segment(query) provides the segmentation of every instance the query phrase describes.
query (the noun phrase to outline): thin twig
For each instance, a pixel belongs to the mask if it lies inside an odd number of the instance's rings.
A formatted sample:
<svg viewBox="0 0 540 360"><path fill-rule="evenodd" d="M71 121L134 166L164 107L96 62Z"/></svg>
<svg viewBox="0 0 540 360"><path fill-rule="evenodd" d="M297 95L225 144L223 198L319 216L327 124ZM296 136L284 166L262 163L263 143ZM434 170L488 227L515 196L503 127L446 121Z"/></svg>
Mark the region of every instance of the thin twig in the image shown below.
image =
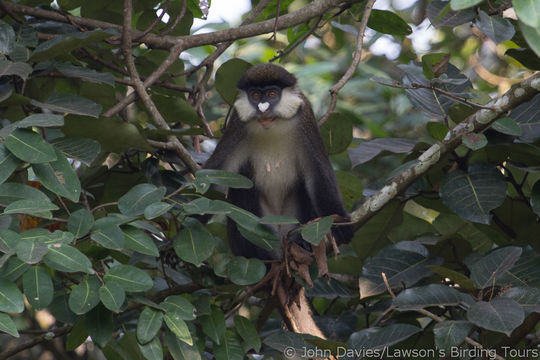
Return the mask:
<svg viewBox="0 0 540 360"><path fill-rule="evenodd" d="M331 98L331 102L327 112L325 114L319 121L319 126L322 126L328 119L331 114L334 110L337 104L337 100L339 92L352 77L354 74L360 62L362 53L363 40L369 17L375 0L368 0L365 6L363 16L359 26L356 42L356 47L353 56L353 60L345 73L342 77L330 90Z"/></svg>
<svg viewBox="0 0 540 360"><path fill-rule="evenodd" d="M441 93L443 95L470 106L479 107L477 108L495 110L493 107L483 105L471 102L464 98L458 96L452 93L432 85L426 85L418 83L411 83L410 88L414 89L418 88L422 88L430 90ZM402 86L395 86L398 87L406 88L408 87Z"/></svg>
<svg viewBox="0 0 540 360"><path fill-rule="evenodd" d="M277 0L276 12L273 33L272 37L269 39L273 40L277 40L277 28L280 12L280 6L281 1L279 0Z"/></svg>
<svg viewBox="0 0 540 360"><path fill-rule="evenodd" d="M53 329L41 335L33 338L29 341L18 345L7 351L0 353L0 360L6 360L12 356L20 352L33 347L43 342L52 340L53 339L64 335L68 333L73 329L73 325L67 324L59 328Z"/></svg>
<svg viewBox="0 0 540 360"><path fill-rule="evenodd" d="M169 29L165 30L162 34L162 36L167 35L176 28L176 27L179 23L184 17L186 12L187 6L187 0L183 0L183 3L181 11L179 15L175 20L173 24L171 25Z"/></svg>
<svg viewBox="0 0 540 360"><path fill-rule="evenodd" d="M161 9L161 13L145 31L141 34L133 38L133 41L137 42L138 40L142 38L149 33L154 30L154 29L157 25L159 23L162 21L163 17L167 12L170 5L170 0L167 0L165 4Z"/></svg>
<svg viewBox="0 0 540 360"><path fill-rule="evenodd" d="M308 31L299 38L285 50L278 50L278 54L269 60L269 62L273 62L278 59L287 55L291 52L302 43L311 35L313 34L318 27L323 17L321 15Z"/></svg>

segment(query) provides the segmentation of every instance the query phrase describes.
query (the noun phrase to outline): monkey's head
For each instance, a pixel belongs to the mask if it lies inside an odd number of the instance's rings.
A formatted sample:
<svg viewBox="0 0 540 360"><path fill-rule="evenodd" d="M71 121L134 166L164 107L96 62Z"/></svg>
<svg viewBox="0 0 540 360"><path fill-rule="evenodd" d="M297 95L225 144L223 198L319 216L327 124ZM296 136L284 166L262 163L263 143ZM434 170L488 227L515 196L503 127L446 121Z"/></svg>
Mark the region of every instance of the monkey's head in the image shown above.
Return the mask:
<svg viewBox="0 0 540 360"><path fill-rule="evenodd" d="M297 113L304 100L298 87L296 77L280 66L272 64L263 64L250 67L238 82L239 94L234 106L239 116L240 120L244 122L257 121L263 129L269 129L273 127L276 121L283 120L288 120L294 117Z"/></svg>

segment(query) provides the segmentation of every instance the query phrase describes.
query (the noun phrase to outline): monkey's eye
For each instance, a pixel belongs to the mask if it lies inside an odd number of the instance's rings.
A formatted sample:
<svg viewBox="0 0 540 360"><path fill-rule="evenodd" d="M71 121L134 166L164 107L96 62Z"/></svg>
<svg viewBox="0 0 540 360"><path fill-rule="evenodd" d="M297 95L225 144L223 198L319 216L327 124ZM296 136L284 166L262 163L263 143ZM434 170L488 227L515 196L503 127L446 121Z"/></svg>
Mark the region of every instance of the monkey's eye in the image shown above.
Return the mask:
<svg viewBox="0 0 540 360"><path fill-rule="evenodd" d="M261 99L262 95L259 91L252 91L250 94L251 98L255 99L253 100L257 100Z"/></svg>
<svg viewBox="0 0 540 360"><path fill-rule="evenodd" d="M275 98L279 95L278 94L276 90L271 90L267 92L267 97L271 99Z"/></svg>

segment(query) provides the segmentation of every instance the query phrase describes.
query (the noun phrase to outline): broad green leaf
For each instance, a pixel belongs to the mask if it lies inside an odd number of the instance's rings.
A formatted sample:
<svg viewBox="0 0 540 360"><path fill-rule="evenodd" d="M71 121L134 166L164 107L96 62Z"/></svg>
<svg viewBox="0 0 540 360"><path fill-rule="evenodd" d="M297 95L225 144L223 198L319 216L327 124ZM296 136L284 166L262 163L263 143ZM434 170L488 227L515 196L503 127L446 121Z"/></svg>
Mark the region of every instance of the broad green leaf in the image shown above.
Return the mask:
<svg viewBox="0 0 540 360"><path fill-rule="evenodd" d="M430 135L436 140L442 141L446 135L448 131L448 129L445 124L437 122L428 122L427 125L427 129Z"/></svg>
<svg viewBox="0 0 540 360"><path fill-rule="evenodd" d="M96 30L81 32L76 32L65 34L61 34L56 36L52 39L39 44L33 52L31 56L31 61L35 62L39 62L59 56L67 54L72 51L103 40L117 34L116 30L110 29L105 30Z"/></svg>
<svg viewBox="0 0 540 360"><path fill-rule="evenodd" d="M220 200L211 200L205 197L201 197L185 204L183 210L186 214L190 215L195 214L227 214L232 213L233 205Z"/></svg>
<svg viewBox="0 0 540 360"><path fill-rule="evenodd" d="M300 224L298 220L292 217L288 216L265 216L261 219L260 223L263 224L273 225L288 224L294 225L296 224Z"/></svg>
<svg viewBox="0 0 540 360"><path fill-rule="evenodd" d="M242 76L252 65L244 60L238 58L234 58L222 64L216 72L215 79L215 85L216 89L220 95L229 105L233 105L238 92L236 85L238 81Z"/></svg>
<svg viewBox="0 0 540 360"><path fill-rule="evenodd" d="M14 62L6 60L0 60L0 77L5 76L12 75L16 75L25 80L27 79L30 74L34 70L29 64L22 62Z"/></svg>
<svg viewBox="0 0 540 360"><path fill-rule="evenodd" d="M208 189L211 183L212 184L234 188L251 188L253 185L252 181L242 175L221 170L207 169L203 169L196 172L195 177L193 183L198 192L205 193Z"/></svg>
<svg viewBox="0 0 540 360"><path fill-rule="evenodd" d="M3 143L0 143L0 184L7 180L15 170L21 163L12 153L7 150Z"/></svg>
<svg viewBox="0 0 540 360"><path fill-rule="evenodd" d="M88 278L79 284L73 287L68 300L69 307L75 314L80 315L84 314L88 312L98 305L100 301L99 296L99 289L101 284L97 277L93 276Z"/></svg>
<svg viewBox="0 0 540 360"><path fill-rule="evenodd" d="M348 347L359 350L376 349L381 349L389 347L400 342L421 331L421 328L407 324L393 324L388 326L379 328L367 328L354 333L350 337L348 341Z"/></svg>
<svg viewBox="0 0 540 360"><path fill-rule="evenodd" d="M522 324L524 317L524 311L522 306L514 300L509 298L494 298L489 302L481 301L477 302L470 307L467 312L467 319L474 324L485 329L503 333L509 336L515 328Z"/></svg>
<svg viewBox="0 0 540 360"><path fill-rule="evenodd" d="M225 333L226 326L225 325L225 318L223 313L219 308L213 307L210 315L203 315L199 316L199 320L201 324L204 333L213 340L216 344L220 344L223 337Z"/></svg>
<svg viewBox="0 0 540 360"><path fill-rule="evenodd" d="M516 122L511 118L508 117L504 117L497 120L491 125L492 129L493 129L501 133L513 136L521 136L522 134L522 130Z"/></svg>
<svg viewBox="0 0 540 360"><path fill-rule="evenodd" d="M235 333L231 332L225 333L224 341L221 342L221 344L216 345L214 349L214 353L216 360L242 360L244 357L244 351L240 340Z"/></svg>
<svg viewBox="0 0 540 360"><path fill-rule="evenodd" d="M126 297L125 292L121 286L114 282L110 282L99 287L99 297L104 306L111 311L115 312L119 312L124 302Z"/></svg>
<svg viewBox="0 0 540 360"><path fill-rule="evenodd" d="M51 234L52 233L47 234L47 238L45 241L46 244L52 244L56 243L71 244L75 239L72 233L58 230L56 230Z"/></svg>
<svg viewBox="0 0 540 360"><path fill-rule="evenodd" d="M484 0L450 0L450 5L453 11L454 10L461 10L469 8L474 6L482 2Z"/></svg>
<svg viewBox="0 0 540 360"><path fill-rule="evenodd" d="M526 314L533 312L540 313L540 289L531 287L514 287L504 292L502 296L510 298L514 300L522 306Z"/></svg>
<svg viewBox="0 0 540 360"><path fill-rule="evenodd" d="M338 154L346 150L350 144L353 138L353 127L351 119L338 113L332 113L326 122L320 127L320 131L326 150L329 155Z"/></svg>
<svg viewBox="0 0 540 360"><path fill-rule="evenodd" d="M112 339L113 331L113 314L102 305L98 305L93 309L89 312L83 315L83 319L85 327L94 342L95 342L101 346L103 346Z"/></svg>
<svg viewBox="0 0 540 360"><path fill-rule="evenodd" d="M144 271L132 265L124 265L120 264L110 268L103 278L107 282L115 282L123 288L127 292L142 292L150 289L153 285L152 278Z"/></svg>
<svg viewBox="0 0 540 360"><path fill-rule="evenodd" d="M89 335L85 328L84 323L80 317L75 323L66 340L66 350L71 351L75 350L78 347L85 342Z"/></svg>
<svg viewBox="0 0 540 360"><path fill-rule="evenodd" d="M167 297L164 301L160 303L160 306L164 308L167 313L174 313L184 320L194 320L196 316L195 313L195 307L186 299L182 296L178 295L173 295Z"/></svg>
<svg viewBox="0 0 540 360"><path fill-rule="evenodd" d="M140 350L145 359L150 360L162 360L163 358L163 351L161 343L158 337L156 337L149 342L143 345L139 344L138 345ZM170 348L169 350L168 348L169 352L171 352Z"/></svg>
<svg viewBox="0 0 540 360"><path fill-rule="evenodd" d="M531 191L530 203L533 210L535 214L540 215L540 181L537 181L533 186L533 187Z"/></svg>
<svg viewBox="0 0 540 360"><path fill-rule="evenodd" d="M102 110L102 106L89 99L73 94L67 94L55 93L44 102L37 101L35 100L31 100L31 104L40 108L64 114L73 114L86 116L90 116L96 118L98 117Z"/></svg>
<svg viewBox="0 0 540 360"><path fill-rule="evenodd" d="M138 319L137 324L137 339L139 343L144 345L152 340L156 335L160 329L163 321L163 314L161 311L155 310L149 307L145 307L141 313Z"/></svg>
<svg viewBox="0 0 540 360"><path fill-rule="evenodd" d="M169 121L173 122L177 119L182 119L183 123L191 125L200 125L202 124L196 110L184 98L177 96L167 96L155 93L152 96L152 100L154 100L156 107L160 109L162 116Z"/></svg>
<svg viewBox="0 0 540 360"><path fill-rule="evenodd" d="M515 29L512 23L508 19L504 19L502 16L496 15L489 15L485 12L479 9L479 15L475 23L482 32L492 40L496 43L501 43L512 39L515 34Z"/></svg>
<svg viewBox="0 0 540 360"><path fill-rule="evenodd" d="M0 251L4 253L7 253L11 251L14 251L17 244L21 239L19 235L13 231L8 229L0 229Z"/></svg>
<svg viewBox="0 0 540 360"><path fill-rule="evenodd" d="M244 317L239 315L234 315L234 322L236 330L242 338L246 344L256 352L259 352L261 347L261 341L257 330L251 321Z"/></svg>
<svg viewBox="0 0 540 360"><path fill-rule="evenodd" d="M73 137L67 137L63 138L58 138L51 141L51 143L67 157L73 159L80 161L86 165L90 166L91 164L96 158L99 153L101 148L100 143L94 140L89 139L85 138Z"/></svg>
<svg viewBox="0 0 540 360"><path fill-rule="evenodd" d="M280 244L280 239L278 235L267 226L260 224L261 219L253 214L241 208L234 206L230 206L230 212L226 215L238 225L238 229L240 232L246 239L265 250L272 250L278 248Z"/></svg>
<svg viewBox="0 0 540 360"><path fill-rule="evenodd" d="M115 82L113 73L107 72L98 72L92 69L73 65L69 63L54 63L54 65L59 72L69 77L83 79L81 80L97 83L103 83L114 87Z"/></svg>
<svg viewBox="0 0 540 360"><path fill-rule="evenodd" d="M164 338L164 342L169 352L174 360L201 360L201 355L198 350L197 346L192 346L182 341L178 341L175 335L169 331L165 331Z"/></svg>
<svg viewBox="0 0 540 360"><path fill-rule="evenodd" d="M198 220L188 217L184 223L184 227L174 239L172 244L177 255L183 260L198 266L205 260L212 255L215 247L215 241L213 236Z"/></svg>
<svg viewBox="0 0 540 360"><path fill-rule="evenodd" d="M511 246L498 248L486 255L481 259L473 264L470 268L471 272L470 277L475 283L478 288L482 289L493 286L497 283L498 279L502 277L507 271L511 269L516 262L520 257L522 253L522 248Z"/></svg>
<svg viewBox="0 0 540 360"><path fill-rule="evenodd" d="M16 35L11 25L1 20L0 21L0 54L9 54L12 50L15 44L16 39Z"/></svg>
<svg viewBox="0 0 540 360"><path fill-rule="evenodd" d="M12 282L2 278L0 278L0 311L4 312L17 313L21 313L24 309L24 299L23 295L15 284Z"/></svg>
<svg viewBox="0 0 540 360"><path fill-rule="evenodd" d="M458 321L446 320L437 324L436 324L433 330L435 338L435 343L438 349L441 349L447 352L450 352L452 348L456 348L462 343L469 333L472 328L473 324L466 321Z"/></svg>
<svg viewBox="0 0 540 360"><path fill-rule="evenodd" d="M29 303L36 309L42 309L48 306L53 301L54 289L52 280L48 272L43 267L35 265L29 268L23 276L22 280L24 293Z"/></svg>
<svg viewBox="0 0 540 360"><path fill-rule="evenodd" d="M437 258L429 258L427 249L419 243L407 241L401 242L384 248L376 255L364 263L362 274L359 281L360 294L361 298L380 294L386 291L386 286L382 278L382 272L386 275L388 282L391 287L410 287L423 278L431 275L432 271L425 267L428 265L440 265L443 259Z"/></svg>
<svg viewBox="0 0 540 360"><path fill-rule="evenodd" d="M412 29L401 17L394 13L390 11L373 9L370 15L367 26L376 31L386 34L402 36L406 36L412 34Z"/></svg>
<svg viewBox="0 0 540 360"><path fill-rule="evenodd" d="M394 138L383 138L379 139L375 139L360 143L356 148L352 148L348 150L349 157L351 160L353 167L366 162L381 154L394 153L398 153L398 154L411 152L418 141L410 139Z"/></svg>
<svg viewBox="0 0 540 360"><path fill-rule="evenodd" d="M16 324L15 323L8 314L0 313L0 331L8 334L18 338L20 336L17 330Z"/></svg>
<svg viewBox="0 0 540 360"><path fill-rule="evenodd" d="M157 257L159 256L159 250L154 242L146 233L139 229L131 227L124 229L123 231L125 238L125 247L138 252L144 254Z"/></svg>
<svg viewBox="0 0 540 360"><path fill-rule="evenodd" d="M50 210L58 210L59 208L54 204L49 201L35 200L18 200L8 205L4 210L4 214L28 214L40 217L52 218L52 213L51 215Z"/></svg>
<svg viewBox="0 0 540 360"><path fill-rule="evenodd" d="M501 205L506 197L506 190L507 186L505 178L496 167L488 164L478 163L470 165L467 173L461 170L456 170L447 175L442 181L440 189L440 195L445 205L458 215L467 220L480 223L489 224L490 220L490 216L489 211Z"/></svg>
<svg viewBox="0 0 540 360"><path fill-rule="evenodd" d="M319 349L314 345L306 341L310 339L315 339L315 337L306 334L302 334L291 332L280 331L276 331L267 337L263 339L264 344L283 353L287 350L287 354L291 355L300 354L304 354L304 352L309 352L315 354L315 351Z"/></svg>
<svg viewBox="0 0 540 360"><path fill-rule="evenodd" d="M515 11L520 21L531 27L536 28L540 28L540 2L533 0L514 0L512 4Z"/></svg>
<svg viewBox="0 0 540 360"><path fill-rule="evenodd" d="M258 259L254 258L246 259L245 257L237 256L231 259L227 265L227 275L232 282L238 285L248 285L253 284L261 280L264 276L266 272L266 267L262 261Z"/></svg>
<svg viewBox="0 0 540 360"><path fill-rule="evenodd" d="M156 218L166 213L175 206L172 204L167 203L163 202L156 202L146 207L144 211L144 217L149 220Z"/></svg>
<svg viewBox="0 0 540 360"><path fill-rule="evenodd" d="M44 259L46 264L56 270L67 272L85 272L90 274L94 273L91 262L86 256L73 246L58 243L49 245L49 249L47 254Z"/></svg>
<svg viewBox="0 0 540 360"><path fill-rule="evenodd" d="M51 200L47 197L44 193L37 189L24 184L16 183L4 183L0 185L0 203L5 204L9 204L15 201L20 200L49 201Z"/></svg>
<svg viewBox="0 0 540 360"><path fill-rule="evenodd" d="M55 149L55 151L57 158L55 161L39 164L35 164L31 167L39 180L47 189L60 196L65 197L74 202L78 202L81 191L81 187L79 179L73 168L66 158L59 150Z"/></svg>
<svg viewBox="0 0 540 360"><path fill-rule="evenodd" d="M529 46L534 52L536 56L540 57L540 28L536 27L531 27L520 21L518 22L519 26L524 38Z"/></svg>
<svg viewBox="0 0 540 360"><path fill-rule="evenodd" d="M7 137L4 143L8 150L21 160L31 163L42 163L56 160L56 155L54 147L43 140L41 136L31 130L21 129L16 129Z"/></svg>
<svg viewBox="0 0 540 360"><path fill-rule="evenodd" d="M486 136L483 134L472 133L468 133L468 134L462 136L462 141L465 146L474 151L474 150L478 150L488 145L488 141Z"/></svg>
<svg viewBox="0 0 540 360"><path fill-rule="evenodd" d="M48 247L46 243L30 240L25 240L21 239L16 246L16 253L18 258L26 263L31 264L35 264L41 261L41 260L45 255L48 251Z"/></svg>
<svg viewBox="0 0 540 360"><path fill-rule="evenodd" d="M189 345L193 345L193 341L189 330L185 321L180 318L177 313L165 313L164 318L165 322L167 326L176 336L180 341L184 342Z"/></svg>
<svg viewBox="0 0 540 360"><path fill-rule="evenodd" d="M9 258L10 254L3 255L9 259L0 269L0 277L10 281L15 281L22 275L26 272L30 265L24 262L16 257Z"/></svg>
<svg viewBox="0 0 540 360"><path fill-rule="evenodd" d="M94 224L94 218L92 214L89 210L82 208L72 213L68 219L67 227L70 232L73 233L74 237L78 239L88 234Z"/></svg>
<svg viewBox="0 0 540 360"><path fill-rule="evenodd" d="M393 302L393 305L399 310L419 310L427 307L440 306L458 306L462 301L461 295L456 289L440 284L430 284L430 285L419 287L414 287L400 292Z"/></svg>
<svg viewBox="0 0 540 360"><path fill-rule="evenodd" d="M312 222L306 225L301 228L301 234L303 239L314 245L318 245L323 238L330 232L333 221L333 217L327 216L318 221Z"/></svg>
<svg viewBox="0 0 540 360"><path fill-rule="evenodd" d="M124 248L125 238L124 234L121 229L118 225L111 225L105 226L95 227L90 236L92 240L94 240L105 248L118 250Z"/></svg>
<svg viewBox="0 0 540 360"><path fill-rule="evenodd" d="M12 132L16 129L20 128L37 127L58 127L64 125L63 116L59 115L52 114L46 113L42 113L38 114L33 114L27 117L22 120L12 123L0 129L0 138L5 138Z"/></svg>
<svg viewBox="0 0 540 360"><path fill-rule="evenodd" d="M121 213L128 216L138 216L143 214L146 207L154 203L161 201L166 192L166 187L157 187L151 184L138 184L132 188L123 196L118 200L118 207Z"/></svg>

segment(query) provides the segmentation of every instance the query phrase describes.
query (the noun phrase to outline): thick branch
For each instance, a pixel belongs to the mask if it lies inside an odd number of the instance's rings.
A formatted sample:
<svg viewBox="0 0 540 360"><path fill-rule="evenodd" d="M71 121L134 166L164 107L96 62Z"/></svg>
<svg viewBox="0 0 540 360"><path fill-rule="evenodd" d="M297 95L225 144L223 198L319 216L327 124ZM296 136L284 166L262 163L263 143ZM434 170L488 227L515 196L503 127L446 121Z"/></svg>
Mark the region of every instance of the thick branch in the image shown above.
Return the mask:
<svg viewBox="0 0 540 360"><path fill-rule="evenodd" d="M519 105L528 101L540 92L540 72L515 85L503 95L487 104L491 109L481 109L449 131L444 140L436 143L419 156L415 164L394 178L373 196L368 198L351 216L354 222L360 225L364 223L369 219L398 194L404 191L418 178L423 175L445 155L452 151L461 144L463 135L485 130L498 118Z"/></svg>
<svg viewBox="0 0 540 360"><path fill-rule="evenodd" d="M70 332L73 326L71 325L65 325L61 327L51 330L47 332L42 335L34 337L27 342L19 344L11 349L4 352L0 353L0 360L5 360L18 353L27 349L31 348L36 345L46 341L49 341L53 339L64 335Z"/></svg>

